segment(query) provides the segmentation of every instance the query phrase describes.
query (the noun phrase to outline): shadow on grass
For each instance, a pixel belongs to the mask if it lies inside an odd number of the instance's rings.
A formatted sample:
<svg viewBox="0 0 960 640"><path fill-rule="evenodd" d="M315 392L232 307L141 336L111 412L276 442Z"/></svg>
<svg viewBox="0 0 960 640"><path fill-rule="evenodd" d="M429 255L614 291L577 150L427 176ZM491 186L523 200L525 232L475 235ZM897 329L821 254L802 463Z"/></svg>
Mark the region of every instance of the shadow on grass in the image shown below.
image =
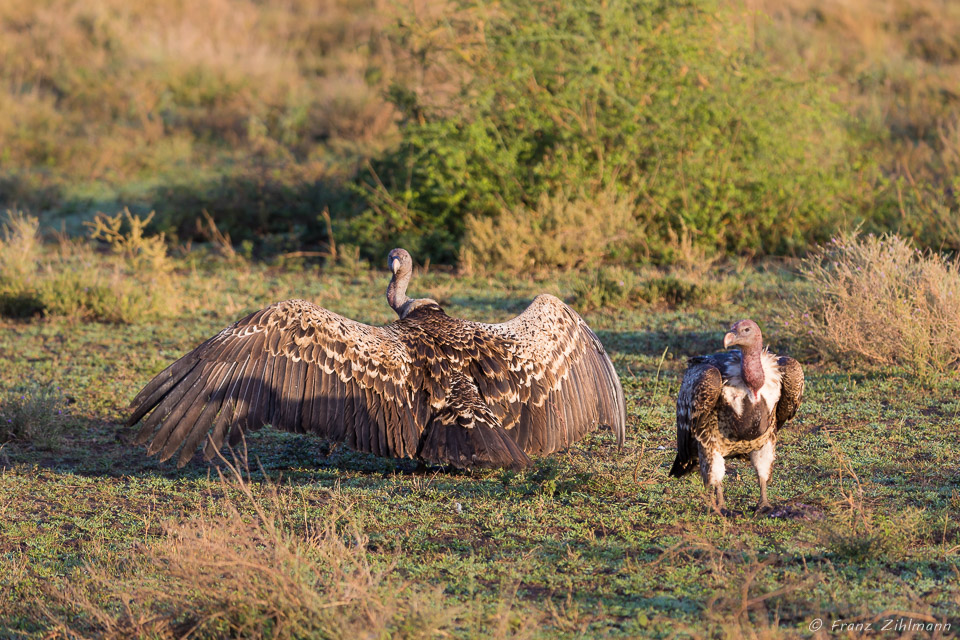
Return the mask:
<svg viewBox="0 0 960 640"><path fill-rule="evenodd" d="M632 332L598 331L597 335L606 349L611 352L618 352L631 355L658 357L667 349L675 356L688 357L722 351L723 331L713 331L674 332L666 331L638 331Z"/></svg>
<svg viewBox="0 0 960 640"><path fill-rule="evenodd" d="M328 242L326 225L318 218L325 208L335 217L355 212L361 204L341 174L312 171L293 165L286 166L244 167L230 168L222 174L201 176L178 174L163 176L153 183L131 183L118 188L103 187L94 195L71 192L54 176L41 173L0 173L0 208L15 208L42 214L44 223L56 228L63 226L71 234L85 233L82 221L91 219L97 212L112 213L126 207L141 215L153 210L158 214L152 225L164 231L173 231L180 240L204 240L197 227L197 221L205 211L210 214L221 231L230 235L233 242L251 241L269 253Z"/></svg>
<svg viewBox="0 0 960 640"><path fill-rule="evenodd" d="M132 443L140 428L86 418L72 418L70 433L56 449L42 449L28 442L12 440L0 445L0 469L25 468L90 477L154 477L184 480L198 480L217 475L217 469L227 472L225 464L217 458L206 462L199 450L184 467L177 469L175 457L164 462L147 455L147 446ZM234 455L249 472L251 479L258 482L268 478L295 485L337 481L345 476L367 476L376 481L395 475L417 475L453 478L478 476L489 472L469 472L445 466L421 465L417 460L382 457L357 451L315 435L287 433L268 426L247 434L244 442L232 449L225 445L220 453L232 463ZM242 463L245 453L247 464Z"/></svg>
<svg viewBox="0 0 960 640"><path fill-rule="evenodd" d="M132 444L139 428L87 418L71 418L71 430L60 445L51 449L38 448L29 442L13 440L0 445L0 469L23 467L93 477L149 476L184 479L205 478L223 464L219 460L205 461L199 453L183 468L178 469L175 460L161 462L147 454L146 447ZM335 478L343 472L376 475L412 472L417 468L417 461L385 458L354 451L312 435L285 433L266 427L247 436L247 453L251 475L256 479L264 475L297 478L304 482ZM226 446L221 452L228 460L232 455ZM235 451L241 456L242 446Z"/></svg>

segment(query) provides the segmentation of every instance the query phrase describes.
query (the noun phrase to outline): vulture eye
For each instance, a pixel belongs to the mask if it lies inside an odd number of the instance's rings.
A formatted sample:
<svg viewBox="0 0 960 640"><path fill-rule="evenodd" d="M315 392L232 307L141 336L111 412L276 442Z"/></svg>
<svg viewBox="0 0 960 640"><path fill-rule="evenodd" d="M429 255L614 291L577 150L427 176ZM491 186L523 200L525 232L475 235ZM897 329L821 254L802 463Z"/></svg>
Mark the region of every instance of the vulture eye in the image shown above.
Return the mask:
<svg viewBox="0 0 960 640"><path fill-rule="evenodd" d="M750 333L751 330L750 327L746 327L743 329L743 333Z"/></svg>

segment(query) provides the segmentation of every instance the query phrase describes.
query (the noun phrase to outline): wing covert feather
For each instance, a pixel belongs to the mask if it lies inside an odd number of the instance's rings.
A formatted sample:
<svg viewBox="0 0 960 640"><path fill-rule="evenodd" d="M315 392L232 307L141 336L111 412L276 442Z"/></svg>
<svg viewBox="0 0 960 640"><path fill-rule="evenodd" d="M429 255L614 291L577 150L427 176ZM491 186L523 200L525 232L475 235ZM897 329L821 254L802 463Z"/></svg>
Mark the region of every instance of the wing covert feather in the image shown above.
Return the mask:
<svg viewBox="0 0 960 640"><path fill-rule="evenodd" d="M497 324L464 322L473 332L472 353L475 360L472 372L484 399L507 430L515 430L514 436L523 450L532 454L547 454L568 446L599 425L611 428L622 446L626 419L623 391L614 367L598 338L577 313L555 296L544 294L537 297L523 313L508 321Z"/></svg>
<svg viewBox="0 0 960 640"><path fill-rule="evenodd" d="M690 363L684 374L677 400L676 411L677 437L677 454L669 475L680 477L692 470L698 462L698 450L697 443L709 417L714 411L722 390L722 376L720 370L712 364L704 362Z"/></svg>
<svg viewBox="0 0 960 640"><path fill-rule="evenodd" d="M793 418L802 400L805 384L803 370L799 362L792 358L786 356L782 356L777 359L781 374L781 392L776 411L777 429L782 428L787 422Z"/></svg>

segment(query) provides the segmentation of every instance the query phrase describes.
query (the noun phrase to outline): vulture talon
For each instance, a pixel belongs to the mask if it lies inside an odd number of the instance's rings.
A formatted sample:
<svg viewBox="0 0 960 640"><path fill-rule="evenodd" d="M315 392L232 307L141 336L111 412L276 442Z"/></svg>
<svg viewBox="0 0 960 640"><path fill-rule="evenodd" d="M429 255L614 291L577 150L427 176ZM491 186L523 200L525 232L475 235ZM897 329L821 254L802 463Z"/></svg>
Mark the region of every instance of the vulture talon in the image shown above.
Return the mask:
<svg viewBox="0 0 960 640"><path fill-rule="evenodd" d="M755 508L755 515L767 515L773 512L774 507L768 502L758 504Z"/></svg>

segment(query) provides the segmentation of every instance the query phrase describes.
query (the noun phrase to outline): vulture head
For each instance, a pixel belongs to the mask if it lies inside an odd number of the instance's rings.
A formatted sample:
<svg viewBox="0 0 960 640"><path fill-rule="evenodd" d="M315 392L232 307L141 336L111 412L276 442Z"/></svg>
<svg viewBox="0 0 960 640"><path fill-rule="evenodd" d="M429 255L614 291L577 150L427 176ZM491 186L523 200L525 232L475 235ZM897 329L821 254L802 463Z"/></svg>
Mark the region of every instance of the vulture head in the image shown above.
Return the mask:
<svg viewBox="0 0 960 640"><path fill-rule="evenodd" d="M725 335L723 343L725 348L729 348L733 346L740 346L742 350L762 349L762 335L759 327L753 320L745 319L735 323Z"/></svg>
<svg viewBox="0 0 960 640"><path fill-rule="evenodd" d="M412 274L412 259L409 252L402 248L393 248L388 255L388 267L395 276L400 276Z"/></svg>
<svg viewBox="0 0 960 640"><path fill-rule="evenodd" d="M739 346L741 351L741 363L744 381L755 393L763 386L765 379L760 357L763 349L762 335L759 327L753 320L745 319L736 322L724 336L724 348L729 348L733 346Z"/></svg>

